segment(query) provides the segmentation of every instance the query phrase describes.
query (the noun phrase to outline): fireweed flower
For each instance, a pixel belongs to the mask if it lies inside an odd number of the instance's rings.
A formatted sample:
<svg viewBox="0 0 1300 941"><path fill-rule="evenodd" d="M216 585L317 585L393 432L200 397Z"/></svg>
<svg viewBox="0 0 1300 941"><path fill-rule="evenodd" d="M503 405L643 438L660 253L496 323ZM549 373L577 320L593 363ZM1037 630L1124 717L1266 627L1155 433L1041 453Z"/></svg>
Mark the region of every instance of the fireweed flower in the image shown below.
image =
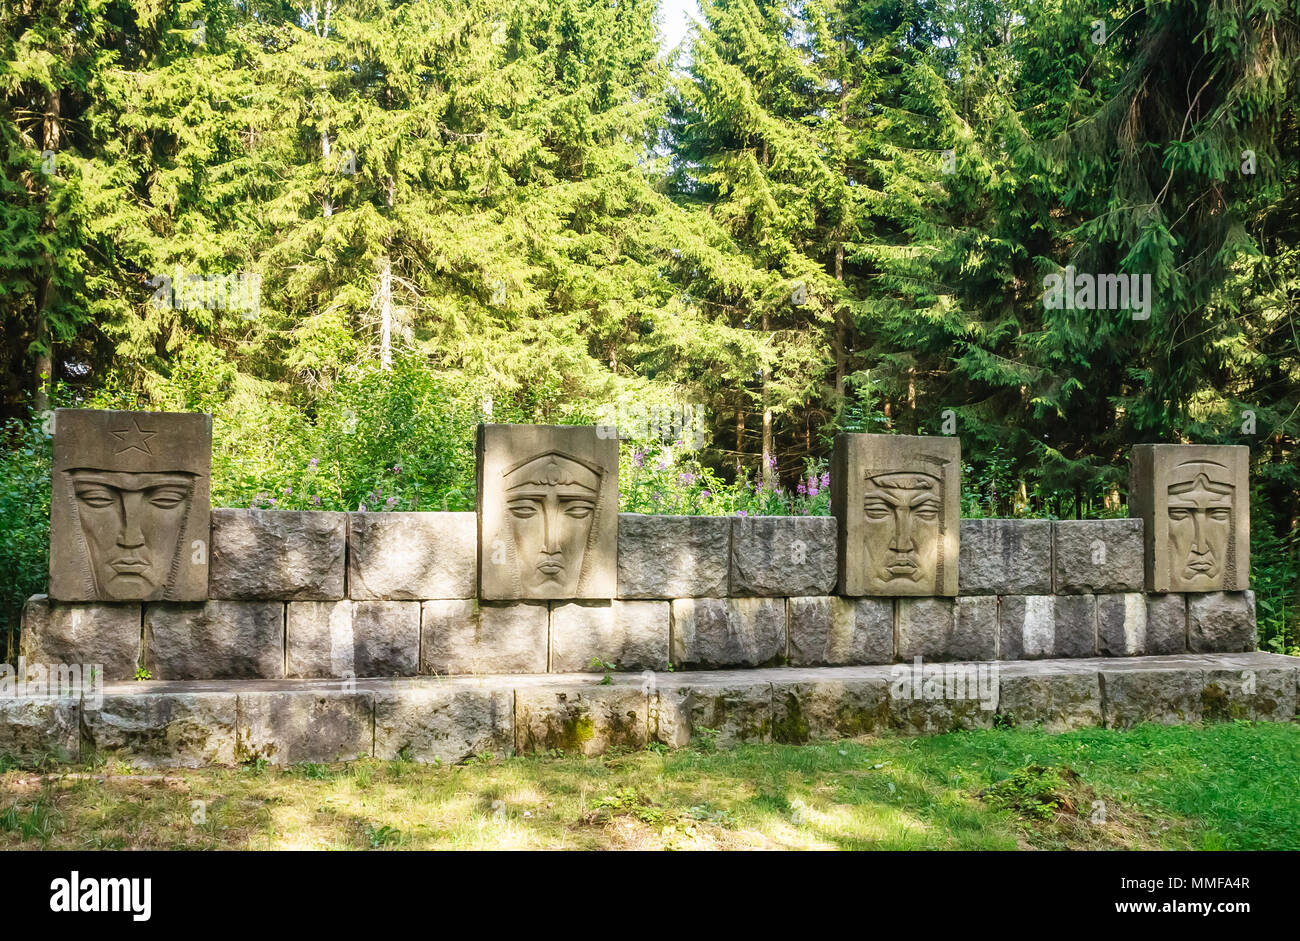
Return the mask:
<svg viewBox="0 0 1300 941"><path fill-rule="evenodd" d="M821 487L824 490L829 487L830 479L830 475L828 471L822 474L820 479Z"/></svg>
<svg viewBox="0 0 1300 941"><path fill-rule="evenodd" d="M632 459L634 466L639 468L644 466L645 452L639 450L634 450Z"/></svg>
<svg viewBox="0 0 1300 941"><path fill-rule="evenodd" d="M319 495L315 495L312 499L313 504L317 506L321 505L321 499Z"/></svg>
<svg viewBox="0 0 1300 941"><path fill-rule="evenodd" d="M314 457L309 461L309 468L313 469L317 467L319 463L318 458Z"/></svg>
<svg viewBox="0 0 1300 941"><path fill-rule="evenodd" d="M796 492L798 496L805 496L807 493L807 487L805 483L801 480L796 488Z"/></svg>

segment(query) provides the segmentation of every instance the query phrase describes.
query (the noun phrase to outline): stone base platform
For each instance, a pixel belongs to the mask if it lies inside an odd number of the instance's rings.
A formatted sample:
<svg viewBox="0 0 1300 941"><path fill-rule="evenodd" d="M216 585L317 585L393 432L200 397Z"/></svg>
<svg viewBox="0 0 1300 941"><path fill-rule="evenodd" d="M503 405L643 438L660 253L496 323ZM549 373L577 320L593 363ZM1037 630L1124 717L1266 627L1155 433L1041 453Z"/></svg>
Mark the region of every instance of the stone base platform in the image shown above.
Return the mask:
<svg viewBox="0 0 1300 941"><path fill-rule="evenodd" d="M498 675L342 680L151 681L107 684L97 704L88 693L80 700L0 700L0 752L28 762L47 756L77 761L97 755L139 767L228 765L261 759L278 764L347 760L366 756L452 763L486 752L499 755L557 750L594 756L612 747L642 748L653 742L676 748L704 738L723 746L744 742L799 743L872 733L913 735L998 727L1040 727L1053 732L1092 726L1127 728L1142 722L1174 724L1233 720L1292 721L1296 714L1300 658L1254 653L876 666L612 674L608 682L592 674Z"/></svg>

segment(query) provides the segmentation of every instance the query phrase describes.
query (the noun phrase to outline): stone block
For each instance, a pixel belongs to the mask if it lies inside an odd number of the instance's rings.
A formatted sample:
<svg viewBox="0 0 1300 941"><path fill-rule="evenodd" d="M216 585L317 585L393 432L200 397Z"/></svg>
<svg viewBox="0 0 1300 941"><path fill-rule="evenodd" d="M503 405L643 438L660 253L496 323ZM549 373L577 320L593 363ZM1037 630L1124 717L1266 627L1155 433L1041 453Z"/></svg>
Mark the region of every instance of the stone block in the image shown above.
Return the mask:
<svg viewBox="0 0 1300 941"><path fill-rule="evenodd" d="M615 596L618 537L618 442L616 436L600 436L595 426L479 425L476 445L479 525L479 597L484 600L553 599L607 599Z"/></svg>
<svg viewBox="0 0 1300 941"><path fill-rule="evenodd" d="M1097 608L1095 595L1057 595L1053 596L1005 596L1000 599L999 614L999 660L1012 660L1060 657L1088 657L1096 655Z"/></svg>
<svg viewBox="0 0 1300 941"><path fill-rule="evenodd" d="M551 605L551 671L556 673L579 672L602 672L608 663L620 670L665 670L669 664L670 604L666 601L616 601L610 602L556 602Z"/></svg>
<svg viewBox="0 0 1300 941"><path fill-rule="evenodd" d="M888 687L889 720L892 727L905 735L938 734L952 731L992 728L999 697L999 663L917 663L897 664L892 667Z"/></svg>
<svg viewBox="0 0 1300 941"><path fill-rule="evenodd" d="M858 678L832 678L774 682L772 688L772 741L789 744L800 744L810 741L845 738L880 733L890 728L889 683L884 677Z"/></svg>
<svg viewBox="0 0 1300 941"><path fill-rule="evenodd" d="M808 666L864 664L884 664L893 661L894 649L893 600L886 598L842 598L834 596L792 597L788 606L790 663L795 666Z"/></svg>
<svg viewBox="0 0 1300 941"><path fill-rule="evenodd" d="M836 575L835 520L829 517L748 517L733 519L730 595L779 597L825 595L834 590Z"/></svg>
<svg viewBox="0 0 1300 941"><path fill-rule="evenodd" d="M421 650L421 674L546 673L548 658L548 606L543 603L525 603L493 605L461 600L424 601L422 609Z"/></svg>
<svg viewBox="0 0 1300 941"><path fill-rule="evenodd" d="M1063 520L1054 522L1054 589L1057 594L1121 593L1142 591L1143 523L1137 519L1107 519L1103 520Z"/></svg>
<svg viewBox="0 0 1300 941"><path fill-rule="evenodd" d="M615 746L637 749L644 748L648 740L648 697L645 691L635 686L590 684L560 687L518 688L515 695L515 722L517 747L521 753L545 752L555 748L570 754L598 755Z"/></svg>
<svg viewBox="0 0 1300 941"><path fill-rule="evenodd" d="M1215 652L1235 652L1256 650L1258 643L1254 591L1238 592L1217 592L1187 595L1188 649L1192 653Z"/></svg>
<svg viewBox="0 0 1300 941"><path fill-rule="evenodd" d="M50 513L50 596L56 600L137 602L157 600L195 601L207 598L211 435L211 415L197 414L60 409L55 412Z"/></svg>
<svg viewBox="0 0 1300 941"><path fill-rule="evenodd" d="M100 664L103 677L109 681L134 679L138 666L141 644L142 608L137 604L84 604L51 602L45 595L35 595L28 600L23 608L20 652L29 664Z"/></svg>
<svg viewBox="0 0 1300 941"><path fill-rule="evenodd" d="M1148 622L1148 608L1145 596L1140 592L1117 594L1105 594L1096 596L1099 655L1114 657L1142 655L1146 653Z"/></svg>
<svg viewBox="0 0 1300 941"><path fill-rule="evenodd" d="M8 756L21 763L27 764L52 759L59 761L78 761L80 757L80 704L76 698L16 698L0 697L0 755Z"/></svg>
<svg viewBox="0 0 1300 941"><path fill-rule="evenodd" d="M1180 654L1187 651L1187 616L1186 595L1179 594L1149 594L1145 596L1147 613L1145 654L1150 655L1163 655Z"/></svg>
<svg viewBox="0 0 1300 941"><path fill-rule="evenodd" d="M375 692L375 757L388 761L403 756L417 762L455 763L483 753L505 756L514 752L514 696L511 690L446 686L430 688L400 687Z"/></svg>
<svg viewBox="0 0 1300 941"><path fill-rule="evenodd" d="M685 747L693 740L707 740L717 746L726 748L742 743L758 743L770 741L772 728L772 688L769 681L750 679L732 674L728 677L705 679L703 673L687 684L674 677L673 682L656 684L650 693L650 733L653 740L675 748Z"/></svg>
<svg viewBox="0 0 1300 941"><path fill-rule="evenodd" d="M693 598L673 600L672 605L672 663L690 668L711 668L741 666L757 667L780 662L786 656L786 603L784 599L758 598Z"/></svg>
<svg viewBox="0 0 1300 941"><path fill-rule="evenodd" d="M237 693L211 691L152 693L144 691L106 695L98 709L84 708L83 728L86 747L98 755L141 768L184 767L192 768L235 764L237 732Z"/></svg>
<svg viewBox="0 0 1300 941"><path fill-rule="evenodd" d="M928 660L993 660L996 655L998 600L996 596L971 596L954 599L940 598L910 598L897 600L897 659L906 662L918 657Z"/></svg>
<svg viewBox="0 0 1300 941"><path fill-rule="evenodd" d="M476 586L477 516L471 512L355 512L349 514L348 595L355 600L413 600L474 598Z"/></svg>
<svg viewBox="0 0 1300 941"><path fill-rule="evenodd" d="M732 519L725 517L620 514L617 568L618 572L617 596L629 599L665 599L700 597L725 597L729 591L729 567Z"/></svg>
<svg viewBox="0 0 1300 941"><path fill-rule="evenodd" d="M1184 668L1173 668L1165 670L1136 670L1102 669L1101 679L1106 727L1124 729L1143 723L1171 725L1200 722L1203 714L1201 696L1204 685L1204 671Z"/></svg>
<svg viewBox="0 0 1300 941"><path fill-rule="evenodd" d="M261 758L273 764L283 765L305 762L347 761L373 754L373 694L369 692L351 692L327 690L297 690L290 692L268 691L241 692L238 697L237 760L246 762Z"/></svg>
<svg viewBox="0 0 1300 941"><path fill-rule="evenodd" d="M838 594L850 596L874 595L891 596L956 596L958 585L961 454L958 438L857 434L840 434L836 439L831 471L832 505L837 524Z"/></svg>
<svg viewBox="0 0 1300 941"><path fill-rule="evenodd" d="M1052 593L1052 522L1048 520L1024 519L961 519L960 524L960 557L959 586L961 595L1043 595Z"/></svg>
<svg viewBox="0 0 1300 941"><path fill-rule="evenodd" d="M1297 696L1296 669L1265 669L1219 670L1212 669L1205 672L1202 694L1202 718L1205 723L1241 720L1258 721L1291 721L1296 716Z"/></svg>
<svg viewBox="0 0 1300 941"><path fill-rule="evenodd" d="M1145 522L1145 585L1149 592L1185 591L1192 592L1245 591L1249 584L1249 448L1239 445L1134 445L1131 458L1130 513Z"/></svg>
<svg viewBox="0 0 1300 941"><path fill-rule="evenodd" d="M1000 725L1022 728L1038 727L1052 734L1102 725L1102 705L1100 685L1096 672L1091 671L1010 675L1004 670L1000 677L997 716Z"/></svg>
<svg viewBox="0 0 1300 941"><path fill-rule="evenodd" d="M217 509L212 511L212 552L209 590L211 598L233 600L338 600L345 597L345 571L347 514L339 512L242 509Z"/></svg>
<svg viewBox="0 0 1300 941"><path fill-rule="evenodd" d="M200 604L151 603L144 608L144 664L154 679L280 678L284 670L284 604L277 601L211 601Z"/></svg>

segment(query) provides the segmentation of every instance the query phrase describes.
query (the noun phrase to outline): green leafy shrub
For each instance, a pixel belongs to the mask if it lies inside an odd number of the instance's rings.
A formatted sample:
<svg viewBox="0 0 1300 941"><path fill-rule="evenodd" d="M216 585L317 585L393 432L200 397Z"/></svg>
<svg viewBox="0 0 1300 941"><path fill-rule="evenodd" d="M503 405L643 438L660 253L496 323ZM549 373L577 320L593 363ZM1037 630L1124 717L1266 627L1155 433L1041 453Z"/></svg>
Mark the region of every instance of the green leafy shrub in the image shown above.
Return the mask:
<svg viewBox="0 0 1300 941"><path fill-rule="evenodd" d="M5 634L9 658L16 655L19 626L23 604L28 597L46 590L48 572L51 439L45 432L45 422L38 417L24 421L9 420L0 429L3 446L0 450L0 624Z"/></svg>

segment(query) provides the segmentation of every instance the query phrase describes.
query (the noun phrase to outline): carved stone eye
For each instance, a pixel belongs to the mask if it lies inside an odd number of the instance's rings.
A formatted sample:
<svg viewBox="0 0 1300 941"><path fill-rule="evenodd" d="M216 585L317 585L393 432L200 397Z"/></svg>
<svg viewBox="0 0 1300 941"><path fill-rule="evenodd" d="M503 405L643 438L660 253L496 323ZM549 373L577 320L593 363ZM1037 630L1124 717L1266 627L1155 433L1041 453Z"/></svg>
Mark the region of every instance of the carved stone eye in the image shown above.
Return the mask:
<svg viewBox="0 0 1300 941"><path fill-rule="evenodd" d="M174 488L169 488L152 491L149 498L152 505L161 509L171 509L181 504L185 499L186 495L185 491Z"/></svg>
<svg viewBox="0 0 1300 941"><path fill-rule="evenodd" d="M106 490L97 488L92 490L80 491L77 494L78 499L83 503L93 508L105 508L113 505L116 501L114 495Z"/></svg>
<svg viewBox="0 0 1300 941"><path fill-rule="evenodd" d="M587 519L594 511L594 505L586 502L576 502L567 504L564 511L566 516L575 519Z"/></svg>
<svg viewBox="0 0 1300 941"><path fill-rule="evenodd" d="M512 516L518 519L530 519L537 515L538 510L535 504L528 502L521 502L509 504L508 509Z"/></svg>

